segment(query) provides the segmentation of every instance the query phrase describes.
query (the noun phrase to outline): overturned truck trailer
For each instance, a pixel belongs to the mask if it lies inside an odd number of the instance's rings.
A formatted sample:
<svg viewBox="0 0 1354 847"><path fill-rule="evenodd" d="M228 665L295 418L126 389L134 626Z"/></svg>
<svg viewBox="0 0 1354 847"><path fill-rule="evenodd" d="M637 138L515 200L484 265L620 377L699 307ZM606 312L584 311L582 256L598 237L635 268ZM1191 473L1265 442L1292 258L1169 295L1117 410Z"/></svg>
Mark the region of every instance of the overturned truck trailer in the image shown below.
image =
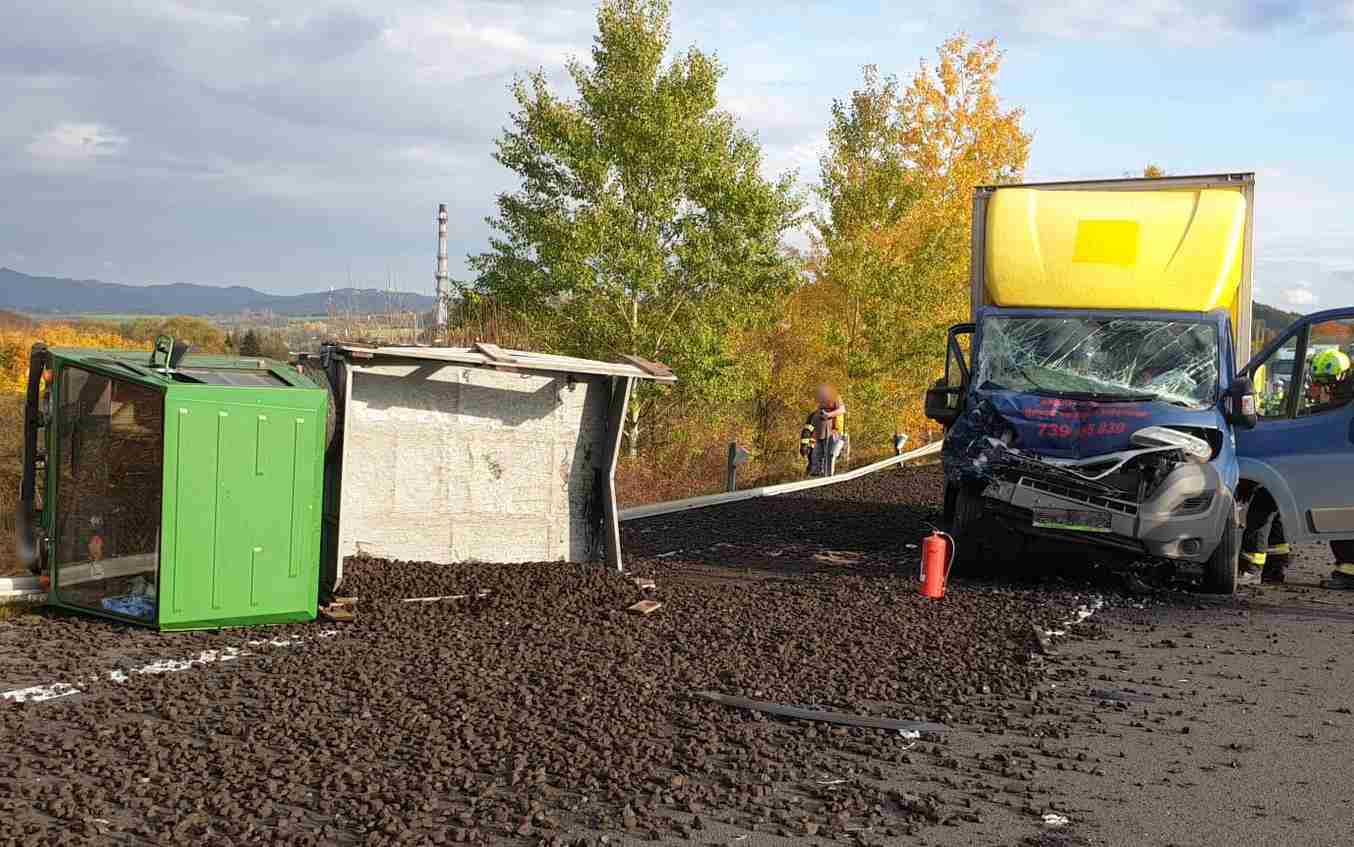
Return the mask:
<svg viewBox="0 0 1354 847"><path fill-rule="evenodd" d="M606 560L613 568L622 566L613 476L628 402L635 381L676 382L668 368L639 359L612 363L504 349L486 343L469 348L389 347L346 344L328 346L302 366L324 368L334 392L337 434L326 462L322 590L338 586L345 558L356 555L442 563Z"/></svg>
<svg viewBox="0 0 1354 847"><path fill-rule="evenodd" d="M1209 588L1230 593L1236 584L1240 531L1235 431L1256 425L1256 408L1249 379L1236 373L1251 343L1251 246L1253 179L1249 173L1208 176L980 188L975 195L971 271L972 320L948 330L946 375L926 394L927 415L945 425L946 510L955 534L960 567L990 567L1039 543L1071 542L1203 564Z"/></svg>

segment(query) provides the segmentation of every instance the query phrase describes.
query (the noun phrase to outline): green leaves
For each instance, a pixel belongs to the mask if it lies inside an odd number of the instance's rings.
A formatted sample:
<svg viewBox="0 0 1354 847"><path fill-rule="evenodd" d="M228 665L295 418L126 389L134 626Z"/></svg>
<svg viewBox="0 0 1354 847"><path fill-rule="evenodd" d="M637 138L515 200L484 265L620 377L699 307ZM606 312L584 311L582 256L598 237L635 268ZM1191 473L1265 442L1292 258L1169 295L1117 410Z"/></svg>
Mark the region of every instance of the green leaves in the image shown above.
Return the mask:
<svg viewBox="0 0 1354 847"><path fill-rule="evenodd" d="M496 160L519 175L520 189L499 198L490 251L470 258L478 289L509 308L551 325L560 352L603 358L625 352L668 363L683 376L680 391L697 395L715 388L735 367L726 347L727 330L743 320L747 311L797 284L798 266L781 249L781 236L798 223L801 204L788 177L772 184L762 177L760 147L717 107L717 85L724 71L715 58L693 47L664 64L670 43L669 6L665 0L603 0L590 64L575 60L567 66L579 96L571 101L554 96L540 72L513 85L518 109L498 143Z"/></svg>

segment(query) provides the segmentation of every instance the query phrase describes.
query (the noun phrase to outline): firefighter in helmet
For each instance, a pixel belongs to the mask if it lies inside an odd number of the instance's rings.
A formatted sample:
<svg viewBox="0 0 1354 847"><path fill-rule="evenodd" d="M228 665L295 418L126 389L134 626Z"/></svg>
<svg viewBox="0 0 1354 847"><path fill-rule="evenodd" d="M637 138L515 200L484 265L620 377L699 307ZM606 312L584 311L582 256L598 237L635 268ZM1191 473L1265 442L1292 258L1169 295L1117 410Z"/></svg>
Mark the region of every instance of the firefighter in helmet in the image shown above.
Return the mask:
<svg viewBox="0 0 1354 847"><path fill-rule="evenodd" d="M813 466L813 452L816 439L815 435L817 410L813 410L807 417L800 433L800 444L799 451L801 456L806 462L806 475L812 474Z"/></svg>
<svg viewBox="0 0 1354 847"><path fill-rule="evenodd" d="M1354 374L1350 355L1340 349L1328 349L1317 354L1312 360L1311 367L1315 405L1321 408L1333 408L1342 406L1354 399ZM1354 541L1331 541L1331 547L1336 563L1328 584L1333 588L1354 589Z"/></svg>
<svg viewBox="0 0 1354 847"><path fill-rule="evenodd" d="M1350 375L1351 357L1340 349L1327 349L1317 354L1311 361L1311 386L1309 390L1309 398L1313 407L1322 408L1340 405L1349 398L1339 396L1341 387L1344 387Z"/></svg>
<svg viewBox="0 0 1354 847"><path fill-rule="evenodd" d="M1271 509L1249 517L1243 534L1241 558L1241 575L1243 583L1284 581L1284 571L1291 558L1291 550L1277 512ZM1303 413L1310 414L1340 407L1354 400L1354 368L1349 354L1339 349L1327 349L1316 354L1310 361L1300 400ZM1331 548L1336 563L1327 585L1332 588L1354 589L1354 541L1331 541Z"/></svg>

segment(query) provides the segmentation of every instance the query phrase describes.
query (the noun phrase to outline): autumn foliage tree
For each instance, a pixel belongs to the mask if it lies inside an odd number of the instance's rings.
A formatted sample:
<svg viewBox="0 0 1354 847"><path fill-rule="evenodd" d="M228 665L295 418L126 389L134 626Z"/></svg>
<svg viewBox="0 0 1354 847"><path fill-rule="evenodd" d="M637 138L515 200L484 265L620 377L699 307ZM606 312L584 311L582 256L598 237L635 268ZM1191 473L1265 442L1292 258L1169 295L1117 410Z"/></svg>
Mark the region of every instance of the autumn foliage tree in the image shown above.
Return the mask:
<svg viewBox="0 0 1354 847"><path fill-rule="evenodd" d="M842 375L849 394L863 413L854 415L858 423L886 430L905 411L919 408L922 389L943 364L943 330L966 315L969 292L967 282L974 187L1018 180L1026 165L1031 137L1021 126L1023 110L1003 106L995 87L1003 55L994 41L972 42L960 35L941 44L935 64L923 60L906 85L868 66L862 87L833 105L827 151L821 159L814 284L831 290L821 331L827 364Z"/></svg>

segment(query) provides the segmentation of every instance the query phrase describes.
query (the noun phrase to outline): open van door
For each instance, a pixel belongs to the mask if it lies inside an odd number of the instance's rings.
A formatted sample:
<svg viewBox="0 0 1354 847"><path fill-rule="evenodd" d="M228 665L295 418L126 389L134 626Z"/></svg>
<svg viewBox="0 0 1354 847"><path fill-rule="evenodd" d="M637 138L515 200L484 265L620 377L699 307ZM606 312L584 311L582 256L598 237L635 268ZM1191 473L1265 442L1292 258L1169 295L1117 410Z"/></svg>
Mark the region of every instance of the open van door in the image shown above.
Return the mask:
<svg viewBox="0 0 1354 847"><path fill-rule="evenodd" d="M941 424L947 429L957 420L964 410L965 395L971 379L970 361L965 352L965 346L971 352L973 345L962 343L960 339L971 339L976 325L970 323L954 325L948 330L945 375L925 392L924 410L927 417Z"/></svg>
<svg viewBox="0 0 1354 847"><path fill-rule="evenodd" d="M1354 539L1354 366L1354 307L1308 315L1266 346L1241 373L1253 380L1258 397L1258 423L1254 429L1235 432L1243 481L1266 489L1277 504L1285 542Z"/></svg>

